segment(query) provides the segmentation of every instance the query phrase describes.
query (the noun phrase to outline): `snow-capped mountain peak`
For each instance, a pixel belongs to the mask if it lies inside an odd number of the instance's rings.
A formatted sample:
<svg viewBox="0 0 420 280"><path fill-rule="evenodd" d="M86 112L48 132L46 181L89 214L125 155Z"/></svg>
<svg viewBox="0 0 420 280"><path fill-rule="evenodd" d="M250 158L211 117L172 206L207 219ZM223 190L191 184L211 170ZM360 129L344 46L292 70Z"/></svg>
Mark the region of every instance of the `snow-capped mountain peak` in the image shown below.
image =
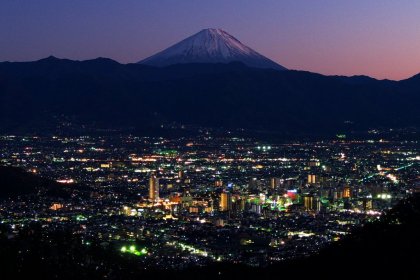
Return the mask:
<svg viewBox="0 0 420 280"><path fill-rule="evenodd" d="M208 28L210 29L204 29L197 33L162 51L154 55L139 62L138 63L155 66L165 66L182 63L227 63L235 61L239 61L251 67L264 68L271 68L281 70L285 70L286 68L265 57L242 43L237 39L222 29Z"/></svg>

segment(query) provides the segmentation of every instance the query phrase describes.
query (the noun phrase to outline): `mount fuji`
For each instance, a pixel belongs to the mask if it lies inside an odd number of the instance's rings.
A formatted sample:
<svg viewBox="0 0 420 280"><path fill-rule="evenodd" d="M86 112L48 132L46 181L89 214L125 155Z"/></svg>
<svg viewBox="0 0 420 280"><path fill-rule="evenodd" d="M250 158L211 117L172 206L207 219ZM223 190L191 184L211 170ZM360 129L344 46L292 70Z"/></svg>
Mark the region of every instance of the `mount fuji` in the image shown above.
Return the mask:
<svg viewBox="0 0 420 280"><path fill-rule="evenodd" d="M164 50L137 63L148 65L162 67L175 64L198 63L220 63L241 62L249 67L262 68L269 68L279 70L287 70L286 68L269 59L247 46L243 44L237 39L225 31L220 29L215 29L209 28L201 31L187 38Z"/></svg>

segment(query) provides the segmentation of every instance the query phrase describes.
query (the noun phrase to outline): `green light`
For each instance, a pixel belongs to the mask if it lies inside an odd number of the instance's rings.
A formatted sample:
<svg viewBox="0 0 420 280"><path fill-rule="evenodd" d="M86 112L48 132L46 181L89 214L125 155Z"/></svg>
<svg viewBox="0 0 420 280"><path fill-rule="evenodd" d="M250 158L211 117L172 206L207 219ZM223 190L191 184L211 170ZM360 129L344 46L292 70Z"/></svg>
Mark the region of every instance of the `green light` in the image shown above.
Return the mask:
<svg viewBox="0 0 420 280"><path fill-rule="evenodd" d="M144 248L141 250L137 250L136 246L134 245L132 245L128 247L126 246L121 247L120 251L123 253L127 253L132 254L138 256L146 255L148 253L146 248Z"/></svg>
<svg viewBox="0 0 420 280"><path fill-rule="evenodd" d="M76 218L77 221L85 221L88 219L82 215L77 215Z"/></svg>

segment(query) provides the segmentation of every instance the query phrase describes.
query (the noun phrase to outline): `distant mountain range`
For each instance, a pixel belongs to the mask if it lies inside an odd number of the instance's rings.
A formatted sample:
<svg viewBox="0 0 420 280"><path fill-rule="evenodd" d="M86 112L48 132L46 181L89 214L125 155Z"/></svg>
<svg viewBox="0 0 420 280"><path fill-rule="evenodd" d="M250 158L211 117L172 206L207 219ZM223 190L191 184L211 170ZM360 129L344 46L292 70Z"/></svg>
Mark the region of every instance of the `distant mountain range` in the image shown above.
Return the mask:
<svg viewBox="0 0 420 280"><path fill-rule="evenodd" d="M345 77L341 76L326 76L309 72L288 70L243 45L232 36L219 29L207 29L139 63L122 64L106 58L83 61L75 61L50 57L32 62L0 62L0 133L11 132L47 132L83 125L102 128L132 129L143 132L175 124L232 129L236 128L293 135L306 134L333 134L345 131L384 127L398 128L411 126L418 127L420 123L420 74L403 81L378 80L364 76Z"/></svg>

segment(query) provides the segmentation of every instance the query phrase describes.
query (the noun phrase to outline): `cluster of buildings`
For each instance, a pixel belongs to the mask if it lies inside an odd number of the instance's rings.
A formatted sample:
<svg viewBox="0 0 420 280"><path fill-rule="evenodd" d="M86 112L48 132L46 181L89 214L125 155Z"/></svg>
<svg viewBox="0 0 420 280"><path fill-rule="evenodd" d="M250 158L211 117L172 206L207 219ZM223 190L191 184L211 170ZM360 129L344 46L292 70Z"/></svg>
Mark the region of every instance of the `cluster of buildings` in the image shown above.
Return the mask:
<svg viewBox="0 0 420 280"><path fill-rule="evenodd" d="M181 268L191 265L202 265L222 261L260 266L287 259L311 254L330 243L340 239L358 225L374 220L401 199L417 190L419 174L418 163L420 159L417 141L389 140L350 140L342 139L307 142L269 142L237 137L216 137L207 132L199 136L174 138L122 136L82 136L74 137L0 136L0 164L20 167L68 186L72 193L67 199L52 196L24 197L0 203L0 221L10 225L11 234L33 221L42 222L47 231L67 226L82 236L86 243L98 242L104 246L115 247L115 252L125 256L131 247L141 249L132 252L148 252L135 254L143 265Z"/></svg>

